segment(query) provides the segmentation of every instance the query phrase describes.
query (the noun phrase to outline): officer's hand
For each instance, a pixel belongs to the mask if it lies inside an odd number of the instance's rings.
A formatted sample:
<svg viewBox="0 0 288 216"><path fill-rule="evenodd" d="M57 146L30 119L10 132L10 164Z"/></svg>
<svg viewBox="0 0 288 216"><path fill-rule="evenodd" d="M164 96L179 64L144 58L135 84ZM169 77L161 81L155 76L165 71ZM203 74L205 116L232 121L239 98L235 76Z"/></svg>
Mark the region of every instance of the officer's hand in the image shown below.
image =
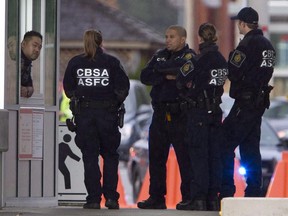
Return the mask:
<svg viewBox="0 0 288 216"><path fill-rule="evenodd" d="M21 86L20 96L23 97L27 97L27 88L23 86Z"/></svg>
<svg viewBox="0 0 288 216"><path fill-rule="evenodd" d="M23 86L21 86L21 90L20 95L22 97L28 98L31 97L34 91L34 88L30 86L29 87Z"/></svg>
<svg viewBox="0 0 288 216"><path fill-rule="evenodd" d="M168 80L176 80L176 76L174 75L167 75L164 77Z"/></svg>
<svg viewBox="0 0 288 216"><path fill-rule="evenodd" d="M31 97L34 92L34 90L33 86L28 86L27 89L27 97Z"/></svg>
<svg viewBox="0 0 288 216"><path fill-rule="evenodd" d="M192 81L188 81L190 82L186 83L186 87L189 88L193 87L192 86Z"/></svg>

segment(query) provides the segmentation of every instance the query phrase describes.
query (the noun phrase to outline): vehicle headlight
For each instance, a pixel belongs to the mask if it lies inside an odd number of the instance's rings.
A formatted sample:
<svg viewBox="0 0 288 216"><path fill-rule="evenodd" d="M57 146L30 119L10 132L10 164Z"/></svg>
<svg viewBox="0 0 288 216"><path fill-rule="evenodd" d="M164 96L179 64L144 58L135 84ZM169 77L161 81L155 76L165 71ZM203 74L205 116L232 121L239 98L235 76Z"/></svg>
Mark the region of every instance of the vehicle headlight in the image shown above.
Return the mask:
<svg viewBox="0 0 288 216"><path fill-rule="evenodd" d="M139 163L147 164L148 157L147 154L147 150L146 150L142 148L134 147L132 147L129 149L130 157L131 158L135 159L133 160Z"/></svg>
<svg viewBox="0 0 288 216"><path fill-rule="evenodd" d="M279 138L281 139L282 138L286 138L284 137L288 138L288 130L287 129L285 130L281 130L277 132Z"/></svg>

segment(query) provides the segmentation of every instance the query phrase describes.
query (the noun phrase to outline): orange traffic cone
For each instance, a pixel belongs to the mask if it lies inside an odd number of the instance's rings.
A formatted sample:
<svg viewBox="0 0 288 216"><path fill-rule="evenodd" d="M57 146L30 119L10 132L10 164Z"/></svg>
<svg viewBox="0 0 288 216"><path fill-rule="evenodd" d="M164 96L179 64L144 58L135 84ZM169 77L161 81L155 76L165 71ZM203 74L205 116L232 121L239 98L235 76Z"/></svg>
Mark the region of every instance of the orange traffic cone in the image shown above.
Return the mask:
<svg viewBox="0 0 288 216"><path fill-rule="evenodd" d="M177 203L181 201L182 200L182 196L180 191L180 187L181 181L180 173L176 156L174 149L175 148L170 148L169 157L168 156L167 167L167 177L166 181L167 189L166 202L167 208L173 208L175 209Z"/></svg>
<svg viewBox="0 0 288 216"><path fill-rule="evenodd" d="M147 169L142 185L137 199L137 203L141 201L146 200L149 196L149 192L150 178L149 169Z"/></svg>
<svg viewBox="0 0 288 216"><path fill-rule="evenodd" d="M125 192L121 177L118 172L118 180L117 191L120 195L118 202L119 202L120 208L126 208L128 207L125 196Z"/></svg>
<svg viewBox="0 0 288 216"><path fill-rule="evenodd" d="M240 163L238 159L235 158L234 163L234 183L236 187L236 191L234 195L234 197L244 197L244 193L246 186L246 182L243 176L238 172L240 167Z"/></svg>
<svg viewBox="0 0 288 216"><path fill-rule="evenodd" d="M120 208L125 208L127 207L127 203L125 197L125 192L122 182L121 177L118 171L118 179L117 192L118 192L120 196L118 201L120 206ZM100 157L100 170L102 174L103 172L103 159L104 158ZM102 196L101 207L104 207L105 205L105 199L103 194ZM101 178L101 184L103 184L103 178Z"/></svg>
<svg viewBox="0 0 288 216"><path fill-rule="evenodd" d="M170 148L169 157L168 156L167 167L167 178L166 180L167 184L167 188L166 203L168 208L175 208L176 204L180 201L182 196L181 195L180 188L181 180L180 173L179 169L175 152L173 148ZM245 178L241 175L240 175L238 171L240 167L240 163L238 159L235 158L234 167L234 180L236 188L236 193L235 191L234 197L243 197L246 186ZM147 170L137 201L138 202L147 199L149 196L149 189L150 179L149 170Z"/></svg>
<svg viewBox="0 0 288 216"><path fill-rule="evenodd" d="M282 160L277 163L275 170L270 182L266 196L267 197L288 197L288 151L283 151L282 154Z"/></svg>
<svg viewBox="0 0 288 216"><path fill-rule="evenodd" d="M175 208L176 204L181 200L180 185L181 179L180 175L177 161L174 149L170 147L170 150L166 166L167 168L167 174L166 181L167 189L166 200L166 204L168 208ZM137 202L147 199L149 196L149 191L150 177L149 170L147 170L141 189L138 197Z"/></svg>

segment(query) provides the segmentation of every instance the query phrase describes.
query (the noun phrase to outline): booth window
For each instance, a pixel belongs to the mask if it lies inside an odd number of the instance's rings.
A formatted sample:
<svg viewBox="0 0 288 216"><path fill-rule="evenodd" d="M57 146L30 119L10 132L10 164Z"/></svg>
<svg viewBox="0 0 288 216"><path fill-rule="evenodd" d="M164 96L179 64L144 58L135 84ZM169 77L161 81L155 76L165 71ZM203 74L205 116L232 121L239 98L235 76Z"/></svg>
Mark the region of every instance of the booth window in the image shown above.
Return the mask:
<svg viewBox="0 0 288 216"><path fill-rule="evenodd" d="M6 43L7 44L6 55L5 92L5 105L7 106L20 104L25 105L56 106L57 91L56 83L57 75L57 63L56 59L57 51L57 19L57 0L7 0L8 10L7 16ZM20 84L21 64L21 60L20 56L21 52L21 47L20 45L25 33L30 30L34 30L41 33L43 37L41 53L38 59L32 62L31 76L32 76L34 91L33 95L29 99L20 97Z"/></svg>

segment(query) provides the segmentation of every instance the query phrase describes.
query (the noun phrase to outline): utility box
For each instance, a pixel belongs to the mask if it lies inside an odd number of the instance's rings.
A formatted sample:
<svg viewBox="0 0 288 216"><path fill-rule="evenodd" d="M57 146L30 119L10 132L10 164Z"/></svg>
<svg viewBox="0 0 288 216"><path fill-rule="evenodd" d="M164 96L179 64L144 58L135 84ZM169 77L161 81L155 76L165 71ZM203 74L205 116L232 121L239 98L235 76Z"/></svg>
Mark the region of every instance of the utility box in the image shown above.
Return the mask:
<svg viewBox="0 0 288 216"><path fill-rule="evenodd" d="M1 121L0 128L0 152L4 152L8 151L8 146L9 128L9 114L8 110L2 109L0 109L0 123Z"/></svg>

